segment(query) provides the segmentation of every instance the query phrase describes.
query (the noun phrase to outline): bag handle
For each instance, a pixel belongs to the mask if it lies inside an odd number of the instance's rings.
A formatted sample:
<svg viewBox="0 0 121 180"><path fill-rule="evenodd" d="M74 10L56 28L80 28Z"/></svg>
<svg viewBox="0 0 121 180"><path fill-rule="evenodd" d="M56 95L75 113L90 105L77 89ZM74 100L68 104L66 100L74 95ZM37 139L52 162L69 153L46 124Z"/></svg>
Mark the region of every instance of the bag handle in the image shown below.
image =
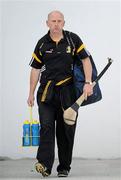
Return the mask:
<svg viewBox="0 0 121 180"><path fill-rule="evenodd" d="M29 110L30 118L30 124L32 124L33 120L32 107L33 106L29 106Z"/></svg>

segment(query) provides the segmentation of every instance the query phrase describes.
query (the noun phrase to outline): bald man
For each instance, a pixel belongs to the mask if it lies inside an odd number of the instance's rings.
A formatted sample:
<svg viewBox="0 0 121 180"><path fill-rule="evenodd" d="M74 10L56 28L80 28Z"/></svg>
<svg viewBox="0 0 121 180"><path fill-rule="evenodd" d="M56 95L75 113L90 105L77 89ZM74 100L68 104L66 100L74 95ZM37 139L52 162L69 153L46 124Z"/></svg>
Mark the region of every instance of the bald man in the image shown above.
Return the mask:
<svg viewBox="0 0 121 180"><path fill-rule="evenodd" d="M74 142L74 138L76 125L70 126L64 123L63 114L63 109L67 109L69 107L74 103L76 99L76 95L75 88L73 80L73 73L74 57L77 55L82 62L84 70L85 76L85 84L83 88L83 91L85 95L85 99L93 93L93 89L91 83L92 71L92 67L90 61L88 52L79 36L74 33L67 31L63 30L65 22L64 16L61 12L57 11L53 11L48 14L48 18L46 23L49 29L48 33L40 39L37 43L31 59L30 66L32 67L30 75L30 88L28 100L28 105L33 107L34 103L34 95L35 91L38 81L41 82L37 92L37 100L39 116L40 121L41 125L40 136L40 142L37 153L37 159L38 161L35 165L36 170L44 176L49 176L51 173L54 161L55 149L55 133L57 139L58 155L59 163L57 169L58 177L67 177L70 171L71 167L73 146Z"/></svg>

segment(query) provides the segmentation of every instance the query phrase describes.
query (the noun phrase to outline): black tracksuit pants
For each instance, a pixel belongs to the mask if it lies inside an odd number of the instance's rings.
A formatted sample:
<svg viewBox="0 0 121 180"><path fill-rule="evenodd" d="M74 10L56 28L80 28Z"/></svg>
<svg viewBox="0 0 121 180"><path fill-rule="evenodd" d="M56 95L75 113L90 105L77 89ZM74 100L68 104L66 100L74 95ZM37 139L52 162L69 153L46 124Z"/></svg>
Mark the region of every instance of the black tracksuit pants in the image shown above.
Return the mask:
<svg viewBox="0 0 121 180"><path fill-rule="evenodd" d="M41 163L42 163L51 171L53 164L54 160L55 142L55 133L56 133L58 152L58 154L59 164L57 168L57 171L62 170L64 169L69 171L72 159L72 153L74 141L75 130L76 124L72 126L70 126L64 123L62 107L67 108L75 102L76 98L75 90L74 87L73 83L72 83L65 86L59 86L55 87L54 91L54 95L51 103L49 104L48 104L41 102L41 94L38 90L37 96L37 100L39 113L40 122L41 126L40 133L40 144L38 148L37 156L37 160Z"/></svg>

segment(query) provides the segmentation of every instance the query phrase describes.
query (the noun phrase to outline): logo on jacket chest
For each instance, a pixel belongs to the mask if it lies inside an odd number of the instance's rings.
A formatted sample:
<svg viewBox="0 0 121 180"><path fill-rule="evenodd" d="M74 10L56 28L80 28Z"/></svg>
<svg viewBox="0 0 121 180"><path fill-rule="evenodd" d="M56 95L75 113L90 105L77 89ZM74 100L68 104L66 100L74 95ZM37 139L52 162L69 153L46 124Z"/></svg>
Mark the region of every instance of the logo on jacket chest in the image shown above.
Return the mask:
<svg viewBox="0 0 121 180"><path fill-rule="evenodd" d="M53 49L51 49L49 50L44 51L47 53L51 53L49 54L53 53Z"/></svg>
<svg viewBox="0 0 121 180"><path fill-rule="evenodd" d="M71 48L72 47L68 46L66 48L66 53L71 53Z"/></svg>

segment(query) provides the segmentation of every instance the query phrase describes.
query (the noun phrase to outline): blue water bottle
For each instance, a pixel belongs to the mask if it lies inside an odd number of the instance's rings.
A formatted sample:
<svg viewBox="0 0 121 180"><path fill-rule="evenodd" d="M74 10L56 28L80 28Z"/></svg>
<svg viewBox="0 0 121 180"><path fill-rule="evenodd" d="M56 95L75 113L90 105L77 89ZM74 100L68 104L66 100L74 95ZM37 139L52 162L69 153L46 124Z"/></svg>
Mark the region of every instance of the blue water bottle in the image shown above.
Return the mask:
<svg viewBox="0 0 121 180"><path fill-rule="evenodd" d="M27 119L25 122L24 120L23 129L23 146L30 146L31 144L30 131L30 123Z"/></svg>
<svg viewBox="0 0 121 180"><path fill-rule="evenodd" d="M38 146L39 144L39 140L40 138L39 135L40 137L39 133L40 135L39 131L40 129L39 122L35 120L32 122L31 130L32 128L32 146Z"/></svg>

